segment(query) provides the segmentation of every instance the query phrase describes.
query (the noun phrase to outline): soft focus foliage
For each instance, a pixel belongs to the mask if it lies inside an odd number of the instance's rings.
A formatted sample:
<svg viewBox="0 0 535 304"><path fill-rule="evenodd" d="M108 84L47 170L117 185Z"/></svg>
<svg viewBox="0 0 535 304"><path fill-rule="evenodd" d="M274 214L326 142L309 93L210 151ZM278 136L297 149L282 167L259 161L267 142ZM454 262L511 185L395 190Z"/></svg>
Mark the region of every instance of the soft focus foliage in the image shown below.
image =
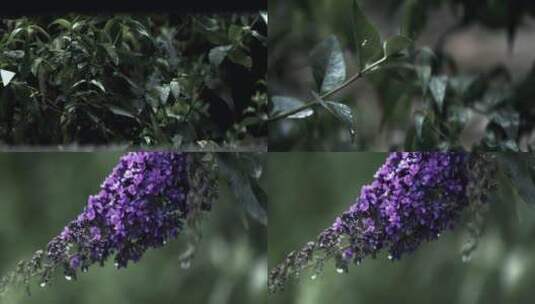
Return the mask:
<svg viewBox="0 0 535 304"><path fill-rule="evenodd" d="M0 19L0 69L17 73L8 86L0 88L0 145L70 145L75 144L108 145L196 147L200 141L231 146L264 144L266 130L258 122L265 118L266 104L265 88L267 24L258 12L254 14L192 15L157 14L153 15L107 15L87 16L74 14L57 17L42 16Z"/></svg>
<svg viewBox="0 0 535 304"><path fill-rule="evenodd" d="M33 282L30 296L22 289L9 289L2 300L11 303L92 303L102 301L118 303L145 302L173 302L177 299L194 303L265 303L266 285L266 257L265 228L245 216L240 205L236 203L229 190L222 184L221 196L214 205L213 212L207 215L199 228L203 238L196 245L195 258L186 264L181 262L181 258L192 253L190 237L197 237L187 230L177 240L168 242L164 248L147 251L140 263L129 264L128 268L117 270L111 261L101 267L93 267L86 273L80 273L76 281L66 281L61 272L54 275L47 288L40 288L37 281ZM0 272L4 273L14 268L17 261L46 244L51 237L61 232L68 219L75 218L85 204L89 195L97 192L101 183L119 159L120 154L110 153L61 153L39 153L33 154L7 153L0 156L0 200L4 203L0 218L0 240L3 249L0 255Z"/></svg>
<svg viewBox="0 0 535 304"><path fill-rule="evenodd" d="M533 58L521 57L523 72L519 73L506 64L517 56L514 51L521 29L528 30L535 7L532 1L482 1L460 0L443 1L411 0L384 1L351 0L334 2L328 0L312 1L305 0L288 2L275 0L270 7L273 22L270 32L269 70L271 102L270 149L278 151L292 149L323 150L428 150L464 148L470 150L513 151L527 151L533 148L535 119L531 104L535 74L531 67ZM448 45L452 39L475 28L485 32L504 44L495 46L510 50L505 57L488 59L487 46L475 46L473 50L459 43L456 50ZM286 117L280 109L281 96L295 101L290 105L286 104L286 111L310 109L309 115ZM312 85L322 75L337 87L327 92ZM329 110L326 101L344 106L345 117L320 110L322 106ZM324 49L327 42L330 51L319 60L326 68L319 64L317 55L308 51L316 45ZM461 61L458 55L463 52L476 53L476 62ZM478 61L493 61L492 65L476 65ZM351 133L347 133L347 122L354 126ZM348 89L348 82L355 83L353 91ZM319 99L310 91L318 91ZM292 27L292 32L284 31Z"/></svg>

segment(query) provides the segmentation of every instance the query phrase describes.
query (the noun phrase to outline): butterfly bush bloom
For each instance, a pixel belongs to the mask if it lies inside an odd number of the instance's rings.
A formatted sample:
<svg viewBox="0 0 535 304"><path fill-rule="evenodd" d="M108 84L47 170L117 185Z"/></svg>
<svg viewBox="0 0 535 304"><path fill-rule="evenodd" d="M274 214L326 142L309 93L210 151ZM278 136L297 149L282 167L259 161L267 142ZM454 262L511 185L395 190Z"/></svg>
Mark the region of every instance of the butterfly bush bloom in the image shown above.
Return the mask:
<svg viewBox="0 0 535 304"><path fill-rule="evenodd" d="M209 210L215 194L211 189L214 183L209 172L199 164L198 157L188 153L156 152L133 152L123 156L111 173L102 184L98 193L90 196L84 209L74 220L67 224L60 234L52 239L44 250L36 252L31 261L19 263L18 275L23 274L23 280L26 284L32 276L42 275L42 288L49 281L51 274L56 267L63 267L67 279L75 278L77 270L86 271L88 267L96 263L102 266L109 257L113 257L118 268L125 267L130 261L138 262L148 248L157 248L165 245L167 241L176 237L190 221L194 221L201 212ZM15 275L5 277L2 285L14 280Z"/></svg>
<svg viewBox="0 0 535 304"><path fill-rule="evenodd" d="M362 188L360 194L353 205L334 221L332 225L321 233L315 242L310 242L302 249L289 255L284 263L274 268L270 274L270 289L273 291L281 287L291 274L297 274L317 258L318 273L326 258L335 257L338 271L343 273L351 262L358 264L367 256L373 257L382 250L388 251L390 259L398 259L404 254L412 252L424 241L436 239L442 231L453 228L463 210L468 204L467 186L469 181L468 166L469 155L461 152L451 152L447 153L433 152L424 153L418 152L399 152L390 154L383 165L376 173L372 182ZM315 255L320 251L325 255L319 258Z"/></svg>
<svg viewBox="0 0 535 304"><path fill-rule="evenodd" d="M90 196L83 212L64 228L63 232L49 244L47 254L52 260L62 260L69 256L69 265L72 270L96 263L102 264L110 255L115 253L115 261L118 267L125 267L129 261L138 261L146 250L151 247L155 248L164 245L167 239L176 237L182 228L183 222L190 214L186 199L189 188L186 167L186 155L166 152L138 152L125 155L104 182L96 195Z"/></svg>

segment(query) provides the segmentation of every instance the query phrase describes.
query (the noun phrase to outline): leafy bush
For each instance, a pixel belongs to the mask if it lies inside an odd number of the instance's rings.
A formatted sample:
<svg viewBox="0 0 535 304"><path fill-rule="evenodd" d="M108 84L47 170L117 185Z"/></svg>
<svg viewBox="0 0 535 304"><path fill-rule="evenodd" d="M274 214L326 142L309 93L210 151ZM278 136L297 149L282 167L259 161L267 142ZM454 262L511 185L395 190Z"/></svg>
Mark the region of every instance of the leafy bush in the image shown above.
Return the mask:
<svg viewBox="0 0 535 304"><path fill-rule="evenodd" d="M416 0L395 1L389 4L391 16L398 16L401 21L398 34L383 39L380 31L368 17L358 1L354 0L352 23L344 19L333 27L345 32L340 40L333 34L317 45L306 61L311 68L316 87L308 90L285 87L279 64L286 64L284 56L278 55L270 66L274 87L270 111L270 139L273 151L297 148L325 150L378 149L374 145L377 137L387 137L386 149L412 150L465 149L503 151L531 150L535 144L532 138L535 119L530 100L534 94L532 83L535 78L535 68L520 79L514 79L512 71L500 64L483 71L470 71L457 64L455 58L445 50L446 41L453 34L474 24L495 29L505 29L508 33L511 51L513 50L515 33L528 16L533 16L535 7L531 2L521 1L438 1ZM428 18L435 10L446 6L460 13L451 28L443 29L434 46L418 46L415 42L426 28ZM371 85L377 104L371 104L373 100L368 100L356 111L351 99L339 94L355 82L364 78ZM373 107L380 107L379 132L375 133L360 129L358 118L365 119ZM485 124L484 134L462 142L461 135L476 119ZM273 44L280 48L275 54L285 53L281 49L295 46L285 46L285 34L274 31ZM348 48L358 63L357 69L347 65L346 47L339 41L352 42ZM314 12L321 9L309 5L308 1L300 1L301 10ZM348 128L351 136L342 135L341 130ZM349 70L357 70L352 76L345 75ZM347 1L339 6L350 8ZM296 16L294 23L300 24ZM338 124L328 116L334 117Z"/></svg>
<svg viewBox="0 0 535 304"><path fill-rule="evenodd" d="M266 106L265 85L267 20L261 14L200 16L160 15L132 15L94 16L72 15L55 18L45 16L28 18L4 19L0 20L0 69L15 72L16 76L7 87L0 89L0 141L8 145L105 144L126 144L132 146L153 146L172 145L176 147L190 146L199 142L234 146L240 144L262 144L267 131L257 122L263 118Z"/></svg>

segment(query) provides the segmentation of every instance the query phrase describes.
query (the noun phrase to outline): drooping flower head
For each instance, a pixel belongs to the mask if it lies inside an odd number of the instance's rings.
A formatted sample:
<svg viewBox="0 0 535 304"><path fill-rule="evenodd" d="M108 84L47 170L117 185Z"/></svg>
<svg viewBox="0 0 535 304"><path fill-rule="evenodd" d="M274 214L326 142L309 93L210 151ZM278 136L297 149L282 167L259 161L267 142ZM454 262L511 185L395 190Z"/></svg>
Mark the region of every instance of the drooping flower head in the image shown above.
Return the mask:
<svg viewBox="0 0 535 304"><path fill-rule="evenodd" d="M359 196L353 205L334 221L332 225L321 233L315 242L310 242L301 250L290 253L284 262L271 271L269 284L272 291L278 290L291 275L299 274L304 268L316 262L317 272L322 266L324 260L334 256L339 272L347 271L349 263L359 263L367 256L375 257L381 250L388 250L390 259L398 259L404 254L409 253L416 249L422 242L438 238L441 232L454 227L462 211L468 204L467 186L469 179L468 165L469 155L461 152L450 152L446 153L436 152L398 152L390 154L383 165L376 173L372 182L362 188Z"/></svg>
<svg viewBox="0 0 535 304"><path fill-rule="evenodd" d="M110 254L116 253L115 260L119 267L125 267L129 261L137 261L149 247L160 247L170 238L174 238L182 228L183 222L188 216L190 210L186 200L189 188L186 167L186 155L166 152L138 152L126 154L101 186L100 192L89 197L87 205L79 217L64 228L63 232L49 245L48 256L61 259L70 252L75 252L70 259L71 268L85 267L96 262L103 263ZM61 244L71 244L74 248L68 251L54 252L57 243Z"/></svg>
<svg viewBox="0 0 535 304"><path fill-rule="evenodd" d="M75 277L78 270L86 271L88 267L96 263L103 265L108 258L113 256L117 268L126 267L129 261L138 262L147 249L161 247L169 240L177 237L188 221L194 220L199 213L210 209L214 194L209 172L205 172L193 154L165 152L134 152L124 155L108 177L103 182L98 193L90 196L82 213L65 227L61 233L50 241L45 249L37 252L29 263L21 264L25 274L24 282L28 281L31 276L42 275L42 286L46 285L54 269L62 266L67 279Z"/></svg>

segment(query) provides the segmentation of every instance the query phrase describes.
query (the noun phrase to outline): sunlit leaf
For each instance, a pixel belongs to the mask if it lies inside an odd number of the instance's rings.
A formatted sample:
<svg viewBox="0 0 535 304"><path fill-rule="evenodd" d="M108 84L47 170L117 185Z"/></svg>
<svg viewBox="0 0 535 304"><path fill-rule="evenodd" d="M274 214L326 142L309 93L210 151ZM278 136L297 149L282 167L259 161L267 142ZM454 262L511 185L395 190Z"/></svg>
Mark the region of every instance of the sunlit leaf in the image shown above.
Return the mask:
<svg viewBox="0 0 535 304"><path fill-rule="evenodd" d="M14 72L0 69L0 74L2 81L4 87L8 86L12 79L15 77L16 73Z"/></svg>
<svg viewBox="0 0 535 304"><path fill-rule="evenodd" d="M260 14L265 23L268 24L268 16L267 12L261 12Z"/></svg>

